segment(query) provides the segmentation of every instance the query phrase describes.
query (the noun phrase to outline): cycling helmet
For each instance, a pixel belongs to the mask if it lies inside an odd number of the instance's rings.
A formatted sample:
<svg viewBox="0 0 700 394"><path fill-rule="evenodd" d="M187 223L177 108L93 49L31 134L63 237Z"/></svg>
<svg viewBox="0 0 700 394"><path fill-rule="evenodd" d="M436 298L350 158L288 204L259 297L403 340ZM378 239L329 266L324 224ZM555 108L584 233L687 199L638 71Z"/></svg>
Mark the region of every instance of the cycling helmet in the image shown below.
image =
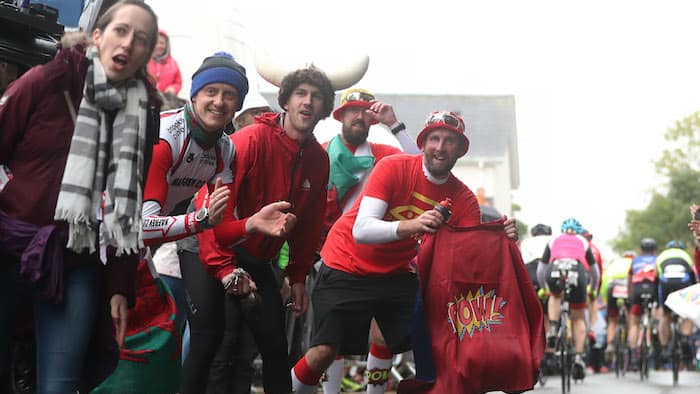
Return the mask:
<svg viewBox="0 0 700 394"><path fill-rule="evenodd" d="M530 231L532 236L546 235L550 235L552 234L552 230L550 226L543 224L539 223L541 224L536 224Z"/></svg>
<svg viewBox="0 0 700 394"><path fill-rule="evenodd" d="M580 223L579 221L574 218L569 218L565 220L564 220L561 226L561 232L566 232L570 230L570 231L574 233L579 234L583 232L583 228Z"/></svg>
<svg viewBox="0 0 700 394"><path fill-rule="evenodd" d="M635 252L631 250L626 250L628 251L624 251L622 255L625 258L632 258L636 257L636 253Z"/></svg>
<svg viewBox="0 0 700 394"><path fill-rule="evenodd" d="M675 248L682 249L686 249L686 246L684 242L677 240L670 240L665 246L666 249Z"/></svg>
<svg viewBox="0 0 700 394"><path fill-rule="evenodd" d="M657 244L655 240L655 239L647 237L648 238L643 238L640 242L640 248L642 252L652 252L656 250L657 248Z"/></svg>

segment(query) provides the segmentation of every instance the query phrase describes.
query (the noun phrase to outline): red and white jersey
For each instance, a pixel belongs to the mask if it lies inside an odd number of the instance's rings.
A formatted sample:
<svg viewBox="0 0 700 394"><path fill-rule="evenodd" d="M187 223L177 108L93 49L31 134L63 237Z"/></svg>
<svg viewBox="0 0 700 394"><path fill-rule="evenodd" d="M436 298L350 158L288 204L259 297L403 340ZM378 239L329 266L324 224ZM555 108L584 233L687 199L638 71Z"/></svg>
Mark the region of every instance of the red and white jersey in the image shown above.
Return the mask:
<svg viewBox="0 0 700 394"><path fill-rule="evenodd" d="M205 149L192 139L185 118L184 108L162 112L160 123L160 141L153 149L153 156L144 193L143 215L143 235L145 244L169 241L186 237L197 232L193 213L176 216L162 216L170 213L178 203L190 198L205 184L214 184L217 178L221 178L224 185L232 183L232 164L235 153L234 145L229 137L224 133L213 147Z"/></svg>

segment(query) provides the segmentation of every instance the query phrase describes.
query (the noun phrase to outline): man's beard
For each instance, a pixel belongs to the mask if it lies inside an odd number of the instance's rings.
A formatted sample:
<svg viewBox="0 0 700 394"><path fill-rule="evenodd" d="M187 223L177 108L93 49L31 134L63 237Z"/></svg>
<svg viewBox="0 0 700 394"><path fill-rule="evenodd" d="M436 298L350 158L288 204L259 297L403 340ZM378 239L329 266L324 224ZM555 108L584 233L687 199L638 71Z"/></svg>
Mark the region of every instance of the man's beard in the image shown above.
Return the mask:
<svg viewBox="0 0 700 394"><path fill-rule="evenodd" d="M369 127L362 121L358 121L354 122L348 127L343 126L342 134L345 141L346 142L354 146L357 146L365 142L367 139L369 131ZM362 127L365 131L358 134L353 132L352 127L354 126Z"/></svg>
<svg viewBox="0 0 700 394"><path fill-rule="evenodd" d="M425 158L424 161L426 167L431 175L437 178L442 179L446 178L450 173L457 161L457 158L454 159L447 162L439 162L431 158Z"/></svg>

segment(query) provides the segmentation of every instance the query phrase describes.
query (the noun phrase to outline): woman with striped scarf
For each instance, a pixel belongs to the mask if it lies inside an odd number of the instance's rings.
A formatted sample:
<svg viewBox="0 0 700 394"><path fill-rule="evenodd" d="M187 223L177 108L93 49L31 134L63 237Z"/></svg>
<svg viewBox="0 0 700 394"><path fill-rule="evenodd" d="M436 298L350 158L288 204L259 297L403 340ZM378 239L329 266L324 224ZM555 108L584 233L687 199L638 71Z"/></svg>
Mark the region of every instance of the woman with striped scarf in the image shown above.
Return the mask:
<svg viewBox="0 0 700 394"><path fill-rule="evenodd" d="M64 44L53 61L30 70L8 88L0 100L0 163L13 174L0 193L0 315L0 369L7 355L22 297L33 304L37 355L37 393L86 392L110 373L118 360L118 346L123 342L128 307L134 303L134 279L141 246L141 215L144 183L153 144L157 141L160 101L146 71L158 34L157 17L148 5L138 0L122 0L110 7L96 22L89 46L88 39L71 48ZM91 358L93 352L104 359Z"/></svg>

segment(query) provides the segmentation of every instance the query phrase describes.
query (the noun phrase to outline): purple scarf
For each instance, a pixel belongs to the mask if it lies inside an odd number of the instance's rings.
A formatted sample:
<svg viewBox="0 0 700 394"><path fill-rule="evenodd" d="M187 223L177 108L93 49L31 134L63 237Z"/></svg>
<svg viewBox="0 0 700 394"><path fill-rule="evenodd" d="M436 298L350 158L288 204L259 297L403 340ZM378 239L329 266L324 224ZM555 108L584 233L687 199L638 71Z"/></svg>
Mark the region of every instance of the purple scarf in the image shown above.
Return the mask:
<svg viewBox="0 0 700 394"><path fill-rule="evenodd" d="M63 296L63 286L64 252L67 239L66 229L53 224L40 227L30 223L9 217L0 209L0 248L12 255L20 257L20 275L28 280L33 286L34 294L38 299L53 303L61 303Z"/></svg>

